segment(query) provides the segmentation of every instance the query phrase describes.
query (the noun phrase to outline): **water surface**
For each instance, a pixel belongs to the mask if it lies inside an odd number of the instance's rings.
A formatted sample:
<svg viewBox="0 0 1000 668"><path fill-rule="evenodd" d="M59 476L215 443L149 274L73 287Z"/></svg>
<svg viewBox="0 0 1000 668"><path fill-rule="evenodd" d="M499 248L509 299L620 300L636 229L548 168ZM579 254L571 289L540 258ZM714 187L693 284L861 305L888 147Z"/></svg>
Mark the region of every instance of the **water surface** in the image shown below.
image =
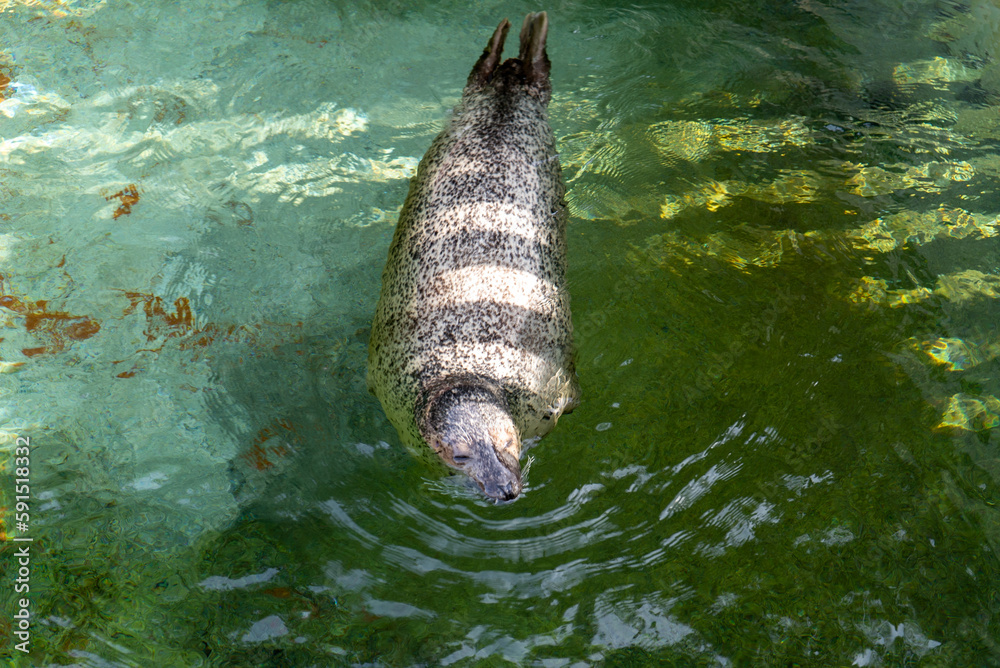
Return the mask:
<svg viewBox="0 0 1000 668"><path fill-rule="evenodd" d="M533 450L523 498L500 507L406 452L364 383L366 341L389 239L415 166L460 95L462 83L497 22L539 8L521 3L233 2L11 2L0 4L0 396L5 534L0 629L13 629L13 449L17 436L32 438L31 654L1 648L15 665L151 666L504 665L988 665L1000 662L1000 382L1000 160L999 10L994 2L687 2L619 7L598 1L549 5L554 94L550 110L568 186L571 287L583 404Z"/></svg>

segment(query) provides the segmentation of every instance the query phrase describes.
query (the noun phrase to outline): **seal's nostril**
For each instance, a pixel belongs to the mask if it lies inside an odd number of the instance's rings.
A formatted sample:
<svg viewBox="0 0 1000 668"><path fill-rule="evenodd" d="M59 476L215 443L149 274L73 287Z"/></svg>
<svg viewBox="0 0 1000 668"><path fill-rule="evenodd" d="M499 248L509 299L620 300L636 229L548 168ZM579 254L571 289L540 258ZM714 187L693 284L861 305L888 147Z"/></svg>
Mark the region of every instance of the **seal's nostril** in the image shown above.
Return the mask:
<svg viewBox="0 0 1000 668"><path fill-rule="evenodd" d="M510 482L500 485L493 485L489 486L484 490L490 497L496 501L509 501L517 498L521 491L521 486L519 482Z"/></svg>
<svg viewBox="0 0 1000 668"><path fill-rule="evenodd" d="M470 456L456 455L452 457L454 463L458 465L463 465L467 463L471 460Z"/></svg>

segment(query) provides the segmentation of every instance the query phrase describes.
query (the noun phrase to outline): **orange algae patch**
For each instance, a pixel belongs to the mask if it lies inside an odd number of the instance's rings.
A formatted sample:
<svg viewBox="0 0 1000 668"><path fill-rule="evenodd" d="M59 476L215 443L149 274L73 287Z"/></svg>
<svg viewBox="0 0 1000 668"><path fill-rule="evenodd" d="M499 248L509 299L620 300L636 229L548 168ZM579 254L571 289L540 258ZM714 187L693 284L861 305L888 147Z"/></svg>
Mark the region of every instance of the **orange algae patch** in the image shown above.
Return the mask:
<svg viewBox="0 0 1000 668"><path fill-rule="evenodd" d="M262 590L264 594L276 598L283 599L292 597L293 593L292 590L286 587L275 587L270 589Z"/></svg>
<svg viewBox="0 0 1000 668"><path fill-rule="evenodd" d="M133 205L137 204L140 198L136 184L129 184L126 188L110 196L104 197L108 201L115 199L120 200L120 205L113 214L113 218L116 219L123 215L127 215L131 213Z"/></svg>
<svg viewBox="0 0 1000 668"><path fill-rule="evenodd" d="M8 293L4 277L0 274L0 306L25 317L25 330L49 338L50 345L23 349L22 353L29 357L49 353L57 353L65 349L68 344L67 339L78 341L92 338L100 329L99 322L88 316L49 310L47 300L30 301L22 299Z"/></svg>
<svg viewBox="0 0 1000 668"><path fill-rule="evenodd" d="M150 342L162 335L169 337L181 336L190 332L194 326L194 320L189 300L183 297L177 299L174 303L174 309L172 313L167 311L161 298L154 295L137 292L125 292L125 296L129 299L131 305L124 310L123 315L131 315L141 303L147 319L147 327L144 333ZM168 331L166 333L162 331L165 327Z"/></svg>
<svg viewBox="0 0 1000 668"><path fill-rule="evenodd" d="M174 301L171 311L162 298L152 294L137 292L123 291L130 304L123 312L123 315L131 315L141 306L146 317L147 325L143 332L150 342L163 338L180 338L180 349L205 348L219 339L226 341L254 341L259 333L259 327L243 325L232 325L224 327L209 323L197 328L195 318L188 298L180 297Z"/></svg>
<svg viewBox="0 0 1000 668"><path fill-rule="evenodd" d="M76 322L66 327L65 332L68 337L75 340L83 340L89 338L95 334L100 330L100 325L88 318L78 322Z"/></svg>
<svg viewBox="0 0 1000 668"><path fill-rule="evenodd" d="M274 467L277 460L288 456L291 452L291 448L286 444L282 442L275 445L267 445L271 440L280 435L279 429L286 431L294 432L294 426L288 420L278 419L270 426L261 429L255 437L248 451L239 455L254 468L259 471L265 471Z"/></svg>

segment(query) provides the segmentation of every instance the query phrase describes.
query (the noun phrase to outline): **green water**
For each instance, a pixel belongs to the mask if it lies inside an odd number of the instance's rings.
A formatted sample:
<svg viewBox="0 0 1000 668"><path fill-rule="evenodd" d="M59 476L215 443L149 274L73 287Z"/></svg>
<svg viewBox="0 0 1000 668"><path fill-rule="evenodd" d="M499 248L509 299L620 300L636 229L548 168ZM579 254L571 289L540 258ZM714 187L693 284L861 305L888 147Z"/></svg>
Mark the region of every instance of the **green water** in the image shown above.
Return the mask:
<svg viewBox="0 0 1000 668"><path fill-rule="evenodd" d="M0 451L5 542L0 560L0 655L15 666L745 666L983 666L1000 664L1000 301L1000 61L1000 7L990 1L679 3L621 7L597 2L522 4L242 2L0 4ZM533 450L523 497L500 507L405 452L364 382L367 335L389 239L410 178L497 21L548 9L554 94L550 111L569 191L569 260L582 404ZM17 645L16 537L31 537L30 652ZM15 526L16 438L31 438L30 527Z"/></svg>

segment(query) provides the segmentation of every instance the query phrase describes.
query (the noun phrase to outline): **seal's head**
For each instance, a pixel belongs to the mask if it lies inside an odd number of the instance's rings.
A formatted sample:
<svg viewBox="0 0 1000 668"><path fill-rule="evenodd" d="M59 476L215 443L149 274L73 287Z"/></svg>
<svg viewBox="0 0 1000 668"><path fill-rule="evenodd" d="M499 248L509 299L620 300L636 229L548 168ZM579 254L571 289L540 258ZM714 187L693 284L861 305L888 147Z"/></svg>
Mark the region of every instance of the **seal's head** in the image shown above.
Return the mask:
<svg viewBox="0 0 1000 668"><path fill-rule="evenodd" d="M453 379L429 394L418 425L426 442L446 464L462 471L477 482L487 496L496 501L515 499L520 494L522 487L519 461L520 449L520 438L502 391L489 382L478 378Z"/></svg>

